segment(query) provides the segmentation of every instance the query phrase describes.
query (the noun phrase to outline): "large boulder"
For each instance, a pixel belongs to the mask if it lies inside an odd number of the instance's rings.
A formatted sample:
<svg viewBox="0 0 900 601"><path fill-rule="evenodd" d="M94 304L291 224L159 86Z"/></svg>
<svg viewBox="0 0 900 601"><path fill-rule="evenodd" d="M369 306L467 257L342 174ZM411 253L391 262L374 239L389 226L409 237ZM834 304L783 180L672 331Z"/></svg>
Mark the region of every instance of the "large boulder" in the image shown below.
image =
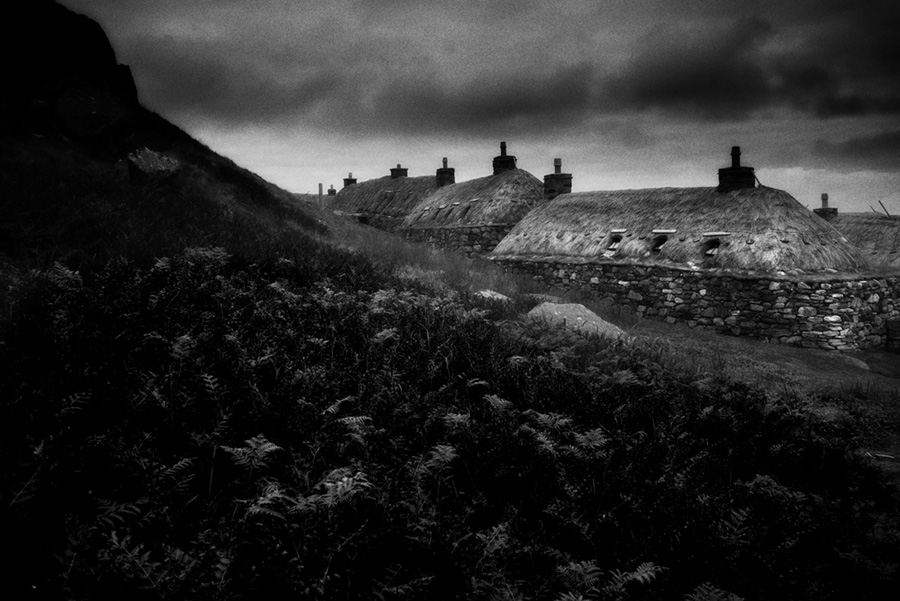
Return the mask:
<svg viewBox="0 0 900 601"><path fill-rule="evenodd" d="M616 339L629 337L626 332L614 325L604 320L581 304L573 303L560 303L544 302L534 308L527 314L529 318L562 325L567 328L582 334Z"/></svg>

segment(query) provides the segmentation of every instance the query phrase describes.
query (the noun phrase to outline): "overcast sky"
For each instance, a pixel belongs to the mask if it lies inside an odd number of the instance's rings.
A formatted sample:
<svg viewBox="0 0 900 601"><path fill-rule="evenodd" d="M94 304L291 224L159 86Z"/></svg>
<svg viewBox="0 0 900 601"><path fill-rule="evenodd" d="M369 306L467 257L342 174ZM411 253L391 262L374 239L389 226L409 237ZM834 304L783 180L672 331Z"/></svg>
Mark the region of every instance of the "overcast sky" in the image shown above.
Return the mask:
<svg viewBox="0 0 900 601"><path fill-rule="evenodd" d="M900 215L900 2L893 0L267 0L62 0L63 5L97 19L110 37L119 61L132 67L141 102L223 154L282 187L297 192L316 192L319 181L339 188L350 170L361 180L387 175L390 167L402 162L411 176L432 174L446 155L459 181L486 175L503 139L522 167L540 178L552 171L553 157L562 157L564 170L574 174L574 191L672 186L715 186L717 168L730 165L730 146L741 145L743 164L756 167L760 183L786 190L802 203L815 208L823 191L842 210L868 211L880 201Z"/></svg>

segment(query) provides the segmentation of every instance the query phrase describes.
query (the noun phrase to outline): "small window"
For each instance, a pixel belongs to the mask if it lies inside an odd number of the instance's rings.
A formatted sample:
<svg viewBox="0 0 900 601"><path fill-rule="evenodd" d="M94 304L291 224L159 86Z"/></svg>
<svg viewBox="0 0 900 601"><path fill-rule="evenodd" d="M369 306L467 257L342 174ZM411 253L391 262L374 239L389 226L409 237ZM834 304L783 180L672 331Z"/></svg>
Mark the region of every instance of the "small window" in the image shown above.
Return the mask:
<svg viewBox="0 0 900 601"><path fill-rule="evenodd" d="M622 240L622 236L618 234L614 234L611 238L606 250L613 252L617 250L620 245Z"/></svg>
<svg viewBox="0 0 900 601"><path fill-rule="evenodd" d="M656 253L660 252L662 248L668 240L668 236L662 235L654 238L651 249L652 252Z"/></svg>
<svg viewBox="0 0 900 601"><path fill-rule="evenodd" d="M606 249L602 254L604 257L608 258L612 257L619 248L621 244L622 240L622 234L613 234L611 237Z"/></svg>
<svg viewBox="0 0 900 601"><path fill-rule="evenodd" d="M719 238L713 238L705 241L703 245L703 252L704 256L712 258L717 256L719 249L721 244Z"/></svg>

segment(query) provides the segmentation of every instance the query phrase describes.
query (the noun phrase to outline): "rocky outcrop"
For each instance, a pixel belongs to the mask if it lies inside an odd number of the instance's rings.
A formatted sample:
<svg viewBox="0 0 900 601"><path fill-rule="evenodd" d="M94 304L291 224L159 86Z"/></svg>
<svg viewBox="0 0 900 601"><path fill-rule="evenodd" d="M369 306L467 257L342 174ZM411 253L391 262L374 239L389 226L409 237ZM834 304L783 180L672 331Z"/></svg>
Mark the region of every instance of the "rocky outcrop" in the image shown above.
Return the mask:
<svg viewBox="0 0 900 601"><path fill-rule="evenodd" d="M0 39L4 81L0 89L0 110L4 128L35 133L60 133L79 136L98 135L138 108L136 88L129 67L119 64L109 40L99 24L88 17L74 12L51 0L23 0L6 7L0 28Z"/></svg>
<svg viewBox="0 0 900 601"><path fill-rule="evenodd" d="M162 153L156 152L146 148L142 148L129 154L127 158L128 170L131 180L139 183L165 179L174 175L181 169L181 164L176 160Z"/></svg>

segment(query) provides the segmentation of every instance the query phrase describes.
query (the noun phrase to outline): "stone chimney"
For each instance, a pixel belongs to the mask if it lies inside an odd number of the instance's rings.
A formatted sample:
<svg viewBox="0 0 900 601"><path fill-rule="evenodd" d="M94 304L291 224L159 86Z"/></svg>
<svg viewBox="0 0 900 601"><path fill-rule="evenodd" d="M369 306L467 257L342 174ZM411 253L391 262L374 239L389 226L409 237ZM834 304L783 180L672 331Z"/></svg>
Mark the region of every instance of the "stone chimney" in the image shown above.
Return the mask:
<svg viewBox="0 0 900 601"><path fill-rule="evenodd" d="M827 221L831 220L837 216L838 212L838 208L830 208L828 204L828 194L824 192L821 196L822 203L821 208L813 209L813 212Z"/></svg>
<svg viewBox="0 0 900 601"><path fill-rule="evenodd" d="M740 160L741 151L739 146L734 146L731 151L732 161L731 167L718 169L719 183L718 190L725 192L739 189L750 188L755 188L756 184L756 179L753 167L741 167Z"/></svg>
<svg viewBox="0 0 900 601"><path fill-rule="evenodd" d="M493 174L496 175L503 172L516 169L516 157L511 155L507 155L506 143L505 141L500 143L500 155L493 159Z"/></svg>
<svg viewBox="0 0 900 601"><path fill-rule="evenodd" d="M330 185L329 190L328 188L327 195L330 196L335 196L337 192L333 185Z"/></svg>
<svg viewBox="0 0 900 601"><path fill-rule="evenodd" d="M560 194L571 193L572 189L572 180L573 178L571 173L562 173L562 162L560 158L554 158L554 173L550 174L544 176L544 200L551 200Z"/></svg>
<svg viewBox="0 0 900 601"><path fill-rule="evenodd" d="M455 182L455 168L448 168L448 161L445 156L442 161L442 168L437 169L436 176L436 183L438 187L454 184Z"/></svg>
<svg viewBox="0 0 900 601"><path fill-rule="evenodd" d="M350 172L349 174L348 172L348 177L343 179L344 188L345 187L346 187L357 183L357 179L353 177L352 172Z"/></svg>
<svg viewBox="0 0 900 601"><path fill-rule="evenodd" d="M401 168L401 164L397 164L396 168L391 168L390 171L391 178L394 179L401 177L406 177L408 174L408 168Z"/></svg>

